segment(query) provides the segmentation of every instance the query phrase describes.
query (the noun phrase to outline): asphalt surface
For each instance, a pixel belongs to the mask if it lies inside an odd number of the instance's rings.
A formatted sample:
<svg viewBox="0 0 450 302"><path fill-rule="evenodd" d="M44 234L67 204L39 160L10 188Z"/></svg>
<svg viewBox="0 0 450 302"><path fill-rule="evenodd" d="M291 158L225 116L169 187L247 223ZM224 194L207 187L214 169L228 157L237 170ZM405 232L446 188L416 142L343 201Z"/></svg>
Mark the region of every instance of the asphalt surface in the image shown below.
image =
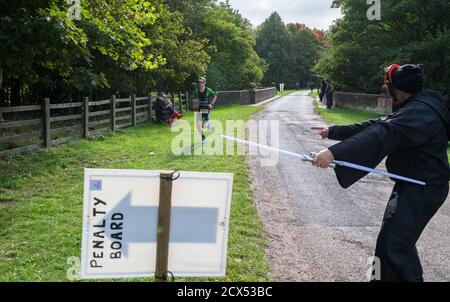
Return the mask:
<svg viewBox="0 0 450 302"><path fill-rule="evenodd" d="M282 154L277 165L266 167L261 165L263 156L248 156L248 164L250 168L254 198L268 238L266 256L271 265L271 273L276 281L367 281L368 259L373 255L378 234L387 201L393 186L392 180L376 175L369 175L347 190L340 188L334 173L331 169L322 170ZM337 142L322 139L310 126L327 125L313 110L313 98L300 92L276 100L255 116L255 120L278 120L280 132L279 146L284 149L303 154L319 151ZM446 202L427 227L417 245L424 270L425 281L450 281L450 203ZM378 168L385 169L383 163Z"/></svg>

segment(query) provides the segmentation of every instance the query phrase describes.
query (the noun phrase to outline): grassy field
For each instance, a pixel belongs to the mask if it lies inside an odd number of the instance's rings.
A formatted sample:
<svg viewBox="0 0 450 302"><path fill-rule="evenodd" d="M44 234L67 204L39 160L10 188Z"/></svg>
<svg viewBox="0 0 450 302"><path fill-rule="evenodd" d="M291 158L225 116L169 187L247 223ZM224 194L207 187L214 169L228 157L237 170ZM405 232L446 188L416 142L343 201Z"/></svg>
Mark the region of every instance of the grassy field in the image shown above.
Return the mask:
<svg viewBox="0 0 450 302"><path fill-rule="evenodd" d="M251 200L247 167L243 156L191 156L177 157L171 154L170 145L174 135L167 126L148 124L107 135L103 138L89 141L81 140L55 148L6 158L0 161L0 281L67 281L66 272L69 267L66 263L68 256L80 256L82 217L83 168L144 169L152 170L175 169L189 171L234 172L234 185L230 225L227 274L226 278L206 279L194 279L200 281L269 281L268 266L264 258L265 239L255 206ZM262 107L239 106L231 106L214 109L213 118L218 120L237 119L247 120ZM192 123L193 115L189 113L186 119Z"/></svg>
<svg viewBox="0 0 450 302"><path fill-rule="evenodd" d="M375 119L383 116L375 113L356 110L345 108L335 108L328 110L329 109L319 107L316 99L314 102L315 112L319 114L326 122L330 124L341 125L356 123L367 120ZM311 95L316 97L317 92Z"/></svg>
<svg viewBox="0 0 450 302"><path fill-rule="evenodd" d="M310 94L311 96L315 98L319 96L319 92L318 94L317 90L315 90L311 93Z"/></svg>
<svg viewBox="0 0 450 302"><path fill-rule="evenodd" d="M286 96L290 94L295 92L299 92L299 90L284 90L283 92L277 91L277 96Z"/></svg>

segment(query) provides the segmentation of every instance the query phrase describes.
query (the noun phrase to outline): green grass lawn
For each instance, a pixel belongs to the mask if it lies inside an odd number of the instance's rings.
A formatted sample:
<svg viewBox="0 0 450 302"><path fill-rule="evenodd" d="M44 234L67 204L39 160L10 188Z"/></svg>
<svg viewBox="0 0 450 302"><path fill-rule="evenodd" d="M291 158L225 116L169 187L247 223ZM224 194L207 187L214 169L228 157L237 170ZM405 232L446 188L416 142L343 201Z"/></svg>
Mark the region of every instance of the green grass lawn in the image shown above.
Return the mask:
<svg viewBox="0 0 450 302"><path fill-rule="evenodd" d="M283 92L277 91L277 96L286 96L293 93L298 92L300 91L298 90L284 90Z"/></svg>
<svg viewBox="0 0 450 302"><path fill-rule="evenodd" d="M382 115L374 113L351 109L345 108L335 108L328 110L329 109L319 107L316 98L314 101L315 112L319 114L327 123L337 125L341 125L357 123L363 121L372 119L376 119L382 116Z"/></svg>
<svg viewBox="0 0 450 302"><path fill-rule="evenodd" d="M156 170L177 169L187 171L234 172L234 181L227 264L227 276L224 278L194 279L212 281L269 281L268 264L264 258L265 240L260 219L252 201L247 168L244 156L190 156L176 157L170 153L171 139L175 136L167 126L146 124L109 135L101 139L88 141L81 140L51 149L9 157L0 161L0 281L66 281L66 272L69 267L66 263L68 256L80 256L82 228L82 216L83 168L141 169ZM214 109L213 118L218 120L237 119L247 120L262 107L240 106L235 105ZM194 114L188 114L186 118L192 123Z"/></svg>

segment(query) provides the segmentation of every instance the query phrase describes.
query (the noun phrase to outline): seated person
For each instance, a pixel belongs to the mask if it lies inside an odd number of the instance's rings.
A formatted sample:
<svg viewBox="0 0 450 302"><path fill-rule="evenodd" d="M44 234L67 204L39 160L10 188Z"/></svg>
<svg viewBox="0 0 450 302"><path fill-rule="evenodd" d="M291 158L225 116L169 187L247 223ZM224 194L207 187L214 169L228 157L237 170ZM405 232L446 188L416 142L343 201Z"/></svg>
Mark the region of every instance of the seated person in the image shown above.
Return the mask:
<svg viewBox="0 0 450 302"><path fill-rule="evenodd" d="M157 98L153 101L153 104L155 112L155 122L165 123L165 120L166 122L168 118L166 110L164 108L164 98L167 96L163 93L159 93Z"/></svg>
<svg viewBox="0 0 450 302"><path fill-rule="evenodd" d="M183 116L184 115L178 113L173 107L172 103L165 93L161 92L155 100L154 103L154 108L156 115L156 122L158 122L171 125L173 122L174 118L182 118Z"/></svg>
<svg viewBox="0 0 450 302"><path fill-rule="evenodd" d="M165 111L166 109L169 114L169 118L168 116L167 123L170 125L172 125L175 118L180 119L183 117L183 114L178 113L173 107L173 105L170 99L166 98L164 101L164 105Z"/></svg>

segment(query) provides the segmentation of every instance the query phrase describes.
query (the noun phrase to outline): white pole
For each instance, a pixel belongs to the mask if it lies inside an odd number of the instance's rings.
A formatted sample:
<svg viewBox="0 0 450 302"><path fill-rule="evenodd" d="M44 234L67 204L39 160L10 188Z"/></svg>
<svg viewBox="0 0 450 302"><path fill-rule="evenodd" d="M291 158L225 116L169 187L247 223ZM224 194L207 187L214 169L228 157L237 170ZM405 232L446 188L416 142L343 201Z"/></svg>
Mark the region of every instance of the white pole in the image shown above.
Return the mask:
<svg viewBox="0 0 450 302"><path fill-rule="evenodd" d="M427 184L425 182L405 177L387 172L355 164L343 161L333 161L330 167L334 169L336 165L367 172L376 174L416 184L424 186ZM242 144L253 146L261 148L282 154L285 154L299 159L305 161L312 162L314 159L314 155L310 156L303 155L296 153L272 147L265 145L259 144L249 141L227 136L221 135L224 139Z"/></svg>

